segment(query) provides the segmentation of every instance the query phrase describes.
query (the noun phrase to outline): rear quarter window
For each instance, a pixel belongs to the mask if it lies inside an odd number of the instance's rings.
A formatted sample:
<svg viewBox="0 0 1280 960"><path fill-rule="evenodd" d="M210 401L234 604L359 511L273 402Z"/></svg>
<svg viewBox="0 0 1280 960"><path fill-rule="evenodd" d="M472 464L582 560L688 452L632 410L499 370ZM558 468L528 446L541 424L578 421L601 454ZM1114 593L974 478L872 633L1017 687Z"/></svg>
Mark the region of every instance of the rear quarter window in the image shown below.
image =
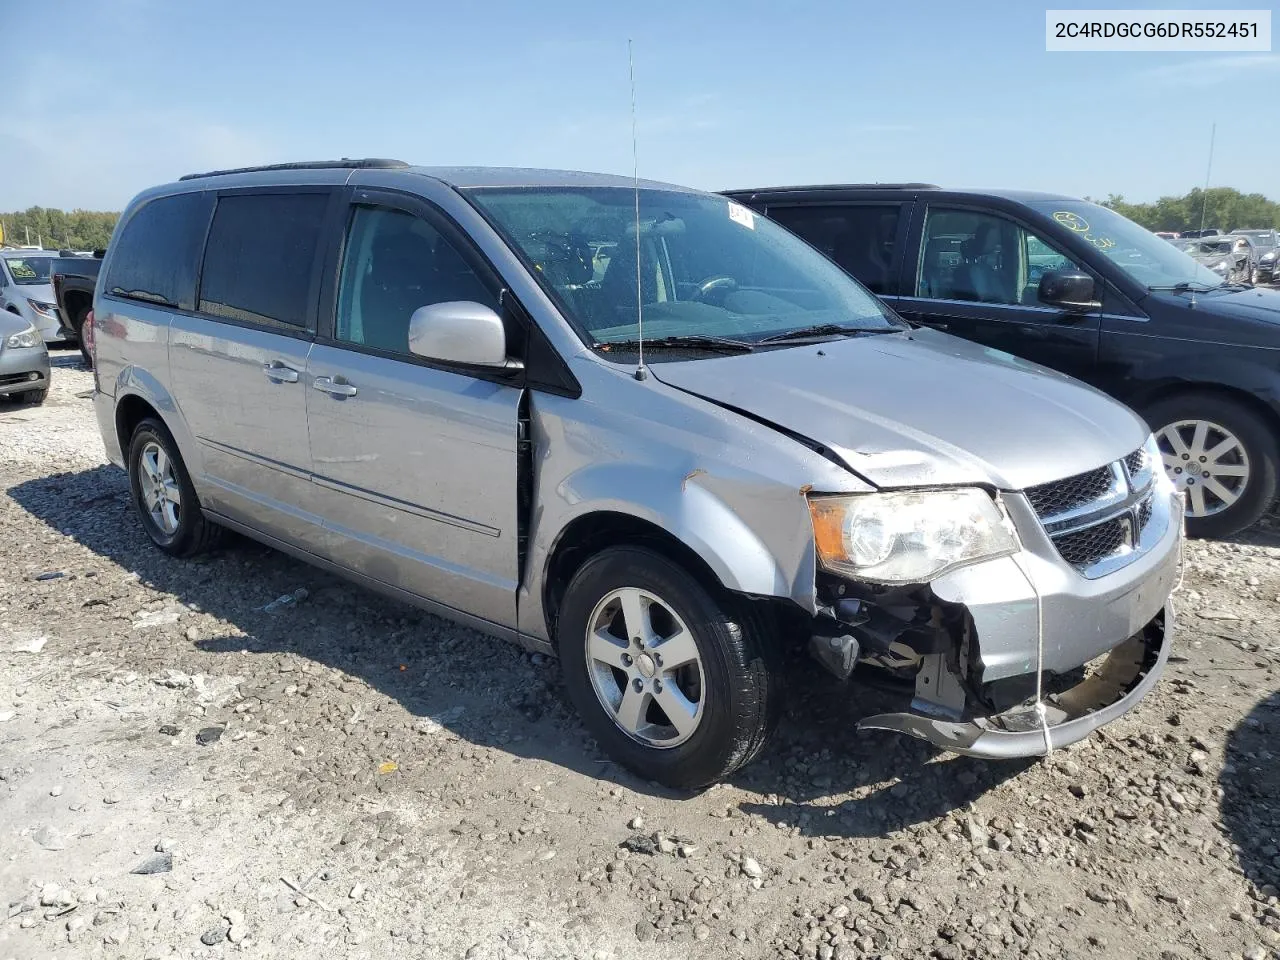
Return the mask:
<svg viewBox="0 0 1280 960"><path fill-rule="evenodd" d="M220 197L210 230L201 277L199 312L247 323L303 328L307 325L312 272L330 194L313 192L293 194L241 194Z"/></svg>
<svg viewBox="0 0 1280 960"><path fill-rule="evenodd" d="M189 310L195 307L196 281L200 253L209 220L212 198L205 193L195 192L154 199L146 203L130 217L115 245L103 289L110 295Z"/></svg>

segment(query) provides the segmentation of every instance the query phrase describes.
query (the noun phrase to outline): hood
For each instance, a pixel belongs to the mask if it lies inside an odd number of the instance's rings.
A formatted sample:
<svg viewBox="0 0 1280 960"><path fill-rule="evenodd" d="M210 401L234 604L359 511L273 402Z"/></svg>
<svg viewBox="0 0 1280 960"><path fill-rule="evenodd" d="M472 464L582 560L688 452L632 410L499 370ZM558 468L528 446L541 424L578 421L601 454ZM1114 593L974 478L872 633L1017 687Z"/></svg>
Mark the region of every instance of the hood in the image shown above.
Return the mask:
<svg viewBox="0 0 1280 960"><path fill-rule="evenodd" d="M27 330L33 325L24 317L15 314L7 310L0 310L0 345L11 335Z"/></svg>
<svg viewBox="0 0 1280 960"><path fill-rule="evenodd" d="M1194 309L1197 314L1203 314L1206 322L1218 319L1242 320L1280 325L1280 290L1257 287L1248 288L1235 287L1194 294ZM1243 330L1214 325L1214 339L1223 342L1259 343L1269 346L1277 346L1274 332L1264 328L1259 332L1264 336L1260 342L1253 336L1243 336ZM1182 308L1191 307L1192 294L1157 290L1148 297ZM1145 298L1142 305L1146 307Z"/></svg>
<svg viewBox="0 0 1280 960"><path fill-rule="evenodd" d="M881 487L987 483L1011 491L1080 473L1128 455L1143 444L1149 432L1135 414L1103 394L1068 377L990 349L929 330L915 330L908 334L879 334L742 355L651 365L651 374L667 384L744 412L831 447L858 475Z"/></svg>

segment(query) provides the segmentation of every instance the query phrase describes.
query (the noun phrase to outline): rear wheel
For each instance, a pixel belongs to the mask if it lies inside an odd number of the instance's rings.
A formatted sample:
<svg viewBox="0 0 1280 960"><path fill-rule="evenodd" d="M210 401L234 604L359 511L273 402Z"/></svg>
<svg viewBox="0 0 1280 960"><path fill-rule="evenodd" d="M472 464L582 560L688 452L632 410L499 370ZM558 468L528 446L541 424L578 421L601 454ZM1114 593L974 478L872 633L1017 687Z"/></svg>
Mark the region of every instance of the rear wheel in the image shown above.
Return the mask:
<svg viewBox="0 0 1280 960"><path fill-rule="evenodd" d="M1160 400L1147 411L1146 418L1158 440L1167 474L1185 497L1187 531L1190 536L1215 538L1233 535L1256 522L1265 514L1276 498L1280 453L1269 425L1253 410L1229 398L1203 393L1190 393Z"/></svg>
<svg viewBox="0 0 1280 960"><path fill-rule="evenodd" d="M775 728L781 705L780 669L773 639L747 602L709 591L679 565L648 548L626 546L607 549L588 560L568 584L557 625L557 643L568 692L590 732L610 756L642 777L677 788L698 788L720 780L756 757Z"/></svg>
<svg viewBox="0 0 1280 960"><path fill-rule="evenodd" d="M160 420L146 418L135 428L129 449L128 468L133 502L147 534L160 549L174 556L191 556L209 549L220 537L222 529L204 516L198 498L172 436Z"/></svg>
<svg viewBox="0 0 1280 960"><path fill-rule="evenodd" d="M77 339L78 346L85 364L92 367L92 358L84 340L83 331L85 321L90 311L90 306L86 305L77 310L72 322Z"/></svg>

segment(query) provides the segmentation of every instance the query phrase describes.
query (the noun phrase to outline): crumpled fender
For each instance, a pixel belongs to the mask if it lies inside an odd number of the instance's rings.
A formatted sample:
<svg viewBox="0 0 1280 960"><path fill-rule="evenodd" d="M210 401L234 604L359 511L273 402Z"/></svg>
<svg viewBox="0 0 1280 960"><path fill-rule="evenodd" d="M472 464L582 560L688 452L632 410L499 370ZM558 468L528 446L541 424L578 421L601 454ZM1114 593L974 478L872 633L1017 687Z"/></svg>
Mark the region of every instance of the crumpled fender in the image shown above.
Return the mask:
<svg viewBox="0 0 1280 960"><path fill-rule="evenodd" d="M613 512L634 516L663 528L699 555L728 589L749 594L791 597L801 582L807 593L813 594L812 548L807 564L792 556L785 564L720 494L711 488L716 482L700 468L678 477L668 468L647 467L629 463L606 462L589 465L561 481L555 492L569 508L558 517L561 531L576 519L595 512ZM803 531L811 543L812 538L804 496L797 490L793 496L796 528ZM551 555L559 538L559 534L544 555Z"/></svg>

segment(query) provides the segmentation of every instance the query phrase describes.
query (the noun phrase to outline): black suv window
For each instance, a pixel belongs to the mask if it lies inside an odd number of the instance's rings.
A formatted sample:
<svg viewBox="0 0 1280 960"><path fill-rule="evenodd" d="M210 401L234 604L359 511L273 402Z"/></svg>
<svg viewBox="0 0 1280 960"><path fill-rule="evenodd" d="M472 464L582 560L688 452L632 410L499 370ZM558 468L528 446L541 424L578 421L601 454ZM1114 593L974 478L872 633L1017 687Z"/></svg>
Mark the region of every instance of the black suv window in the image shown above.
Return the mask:
<svg viewBox="0 0 1280 960"><path fill-rule="evenodd" d="M201 276L199 310L205 313L251 323L300 328L307 326L312 270L329 195L322 193L292 194L242 194L219 197L210 232Z"/></svg>
<svg viewBox="0 0 1280 960"><path fill-rule="evenodd" d="M901 209L901 204L858 205L780 207L769 205L768 215L823 252L873 292L879 294L891 293L891 270Z"/></svg>
<svg viewBox="0 0 1280 960"><path fill-rule="evenodd" d="M933 299L945 299L1016 305L1038 305L1038 287L1041 276L1050 271L1080 271L1078 265L1055 249L1040 237L1010 220L982 212L931 207L927 214L916 285L916 296Z"/></svg>
<svg viewBox="0 0 1280 960"><path fill-rule="evenodd" d="M154 199L146 203L127 222L113 252L109 271L103 290L112 295L190 310L194 308L197 268L212 201L208 194L195 192Z"/></svg>
<svg viewBox="0 0 1280 960"><path fill-rule="evenodd" d="M343 258L336 326L336 340L401 353L408 353L408 329L411 316L420 307L452 301L479 302L498 312L498 298L457 251L456 247L428 222L404 212L384 207L358 206L352 218Z"/></svg>

